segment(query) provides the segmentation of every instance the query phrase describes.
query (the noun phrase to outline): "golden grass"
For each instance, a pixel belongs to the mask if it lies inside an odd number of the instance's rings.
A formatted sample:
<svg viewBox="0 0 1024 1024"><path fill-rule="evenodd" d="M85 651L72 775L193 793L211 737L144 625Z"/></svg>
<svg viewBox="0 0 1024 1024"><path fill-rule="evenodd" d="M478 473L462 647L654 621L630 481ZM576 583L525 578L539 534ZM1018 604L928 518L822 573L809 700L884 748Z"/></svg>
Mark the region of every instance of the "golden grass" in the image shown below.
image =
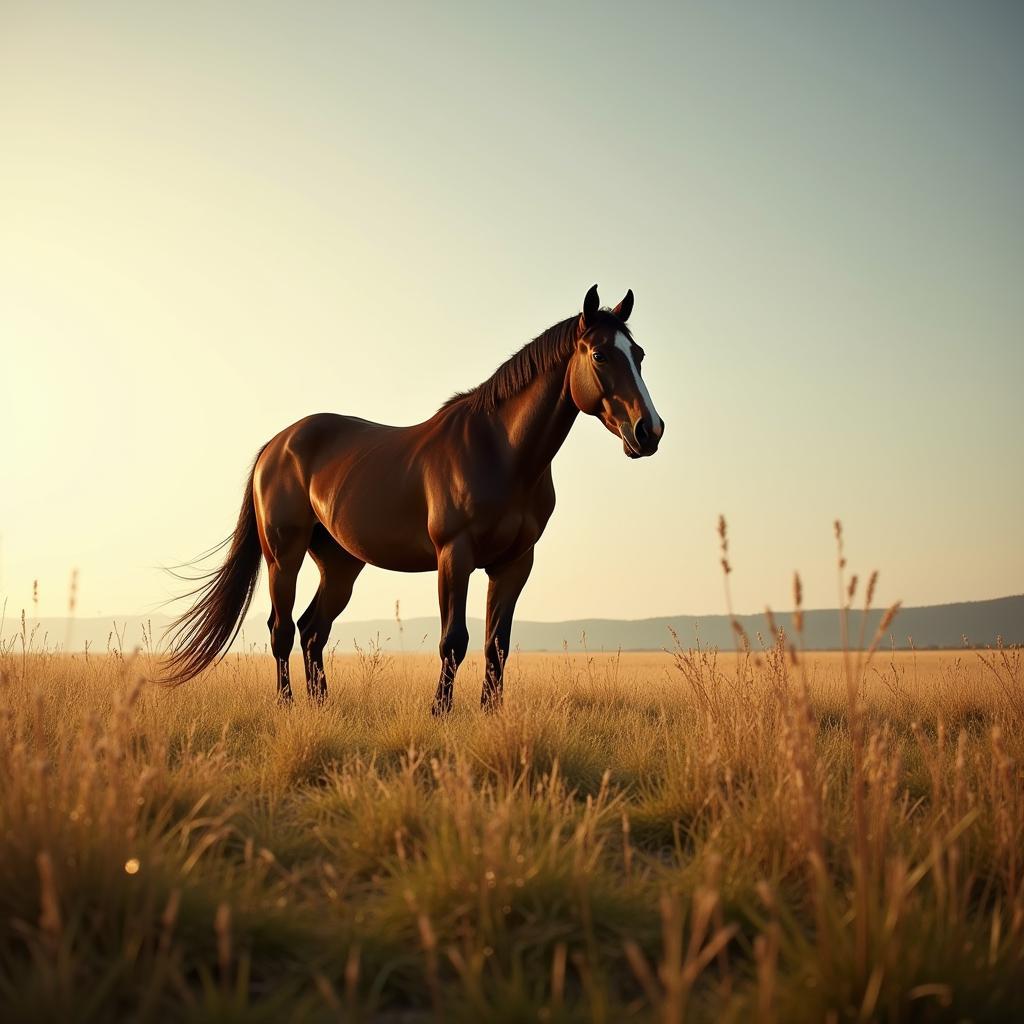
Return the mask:
<svg viewBox="0 0 1024 1024"><path fill-rule="evenodd" d="M0 1020L641 1020L680 1021L1007 1020L1024 1013L1024 716L1020 652L879 654L849 687L843 654L804 655L796 666L782 646L754 657L679 650L675 654L515 655L508 666L505 710L487 717L477 709L482 660L471 656L460 671L453 716L440 722L427 713L436 678L435 658L367 653L330 658L328 706L277 707L270 658L234 655L190 685L169 692L140 682L156 668L149 656L25 654L12 648L0 657Z"/></svg>

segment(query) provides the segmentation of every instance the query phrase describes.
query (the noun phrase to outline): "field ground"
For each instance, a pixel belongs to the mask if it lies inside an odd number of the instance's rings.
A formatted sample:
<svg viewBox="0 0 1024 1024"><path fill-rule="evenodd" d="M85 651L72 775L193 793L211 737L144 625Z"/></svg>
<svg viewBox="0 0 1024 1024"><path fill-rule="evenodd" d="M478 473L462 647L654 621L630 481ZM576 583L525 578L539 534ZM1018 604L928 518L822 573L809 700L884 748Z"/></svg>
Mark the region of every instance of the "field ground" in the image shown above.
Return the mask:
<svg viewBox="0 0 1024 1024"><path fill-rule="evenodd" d="M270 659L236 655L181 690L167 691L140 682L155 669L148 656L32 654L13 647L0 656L0 1015L2 1021L376 1021L1004 1021L1024 1018L1024 688L1020 652L877 655L867 671L837 654L745 658L714 654L516 655L509 664L504 711L487 717L478 708L482 662L472 656L460 671L453 716L440 722L426 713L435 682L435 659L368 652L331 659L328 705L275 707Z"/></svg>

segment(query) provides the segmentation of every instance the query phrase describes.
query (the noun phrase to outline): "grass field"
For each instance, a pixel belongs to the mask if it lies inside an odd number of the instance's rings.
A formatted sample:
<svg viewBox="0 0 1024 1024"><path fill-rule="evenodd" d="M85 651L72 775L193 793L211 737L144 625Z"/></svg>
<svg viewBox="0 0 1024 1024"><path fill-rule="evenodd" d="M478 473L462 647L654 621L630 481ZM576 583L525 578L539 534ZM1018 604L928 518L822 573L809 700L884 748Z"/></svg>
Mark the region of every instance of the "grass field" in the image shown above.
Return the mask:
<svg viewBox="0 0 1024 1024"><path fill-rule="evenodd" d="M737 654L515 655L508 669L505 709L492 717L478 711L481 660L470 657L459 674L454 715L440 722L426 713L437 676L433 657L368 652L331 658L328 706L275 707L270 658L234 655L193 683L171 692L141 682L156 669L149 656L24 654L16 644L0 658L0 1017L4 1022L129 1020L424 1021L1005 1021L1024 1018L1024 684L1020 652L879 654L867 668L839 655Z"/></svg>

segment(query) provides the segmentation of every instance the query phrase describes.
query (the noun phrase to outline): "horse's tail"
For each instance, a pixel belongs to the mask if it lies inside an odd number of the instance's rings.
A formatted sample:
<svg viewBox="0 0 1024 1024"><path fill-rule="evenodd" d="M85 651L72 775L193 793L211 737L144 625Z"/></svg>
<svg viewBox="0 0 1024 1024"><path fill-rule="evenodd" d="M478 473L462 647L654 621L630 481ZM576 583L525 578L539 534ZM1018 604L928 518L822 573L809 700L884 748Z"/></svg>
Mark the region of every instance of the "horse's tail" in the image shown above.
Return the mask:
<svg viewBox="0 0 1024 1024"><path fill-rule="evenodd" d="M199 585L184 596L195 598L192 607L172 623L165 635L169 643L161 681L169 685L179 685L194 677L220 659L237 636L252 600L260 572L262 555L253 496L253 480L261 449L250 472L234 533L209 553L231 545L222 565L211 572L188 578Z"/></svg>

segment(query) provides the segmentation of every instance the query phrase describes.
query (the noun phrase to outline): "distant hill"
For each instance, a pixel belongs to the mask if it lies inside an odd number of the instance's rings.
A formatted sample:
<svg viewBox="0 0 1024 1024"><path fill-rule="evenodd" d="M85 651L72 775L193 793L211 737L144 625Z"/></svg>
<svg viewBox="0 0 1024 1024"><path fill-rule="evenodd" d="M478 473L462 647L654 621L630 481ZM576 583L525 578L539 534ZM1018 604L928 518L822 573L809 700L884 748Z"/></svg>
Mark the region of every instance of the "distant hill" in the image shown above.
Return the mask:
<svg viewBox="0 0 1024 1024"><path fill-rule="evenodd" d="M727 615L679 615L636 620L588 619L547 622L517 620L513 634L513 647L526 651L592 650L659 650L672 645L670 627L676 631L684 645L693 645L699 635L701 645L733 649L734 640ZM965 638L974 646L993 645L1000 636L1006 644L1024 643L1024 594L990 600L901 609L886 641L904 649L912 642L917 649L962 647ZM152 625L157 641L171 619L165 616L120 616L112 618L47 618L26 620L27 632L35 634L34 646L63 647L70 650L104 651L110 643L129 651L144 644L144 634ZM335 624L330 641L343 651L378 640L389 651L433 651L438 644L439 625L436 617L420 617L404 621L401 632L394 619L347 621L344 616ZM804 639L807 649L837 649L840 645L839 614L834 609L806 611ZM246 644L261 652L268 641L266 625L261 619L248 619L243 630ZM767 638L769 631L764 615L738 616L753 643L758 633ZM480 618L469 619L472 649L482 645L484 626ZM21 632L20 620L6 620L2 638L7 644ZM867 636L872 637L881 618L882 610L869 613ZM788 629L791 615L779 612L777 622ZM860 616L857 612L852 619L854 636L859 628ZM115 622L120 641L113 635Z"/></svg>

